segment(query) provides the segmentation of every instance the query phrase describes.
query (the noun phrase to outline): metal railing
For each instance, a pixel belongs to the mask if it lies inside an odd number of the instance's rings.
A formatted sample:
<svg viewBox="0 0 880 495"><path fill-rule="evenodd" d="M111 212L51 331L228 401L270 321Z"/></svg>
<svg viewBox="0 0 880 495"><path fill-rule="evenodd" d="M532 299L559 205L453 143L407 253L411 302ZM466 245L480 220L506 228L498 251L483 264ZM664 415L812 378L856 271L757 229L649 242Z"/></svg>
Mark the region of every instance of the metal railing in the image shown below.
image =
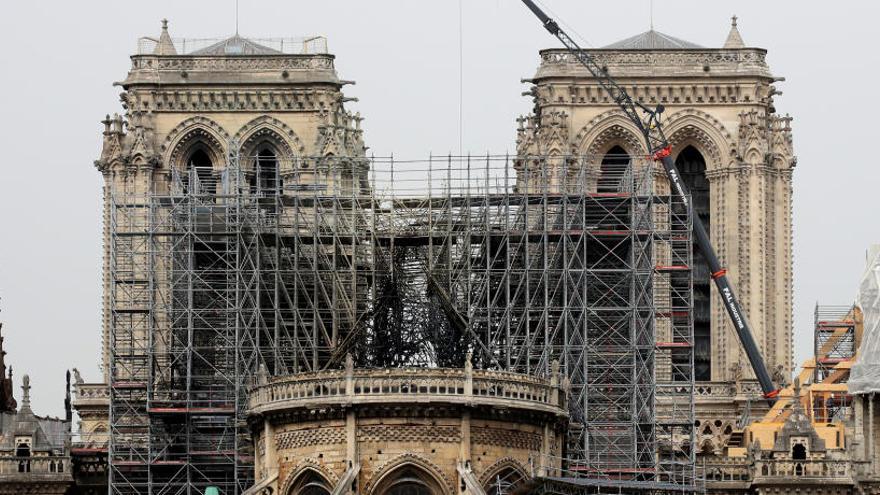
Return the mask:
<svg viewBox="0 0 880 495"><path fill-rule="evenodd" d="M327 38L321 36L305 37L257 38L239 38L235 37L217 38L173 38L172 41L177 55L198 55L197 52L237 39L241 39L269 50L278 54L293 55L328 54ZM158 39L150 37L138 38L137 55L149 55L153 54L158 44ZM225 51L230 55L249 55L249 53L234 53L234 45L231 50Z"/></svg>

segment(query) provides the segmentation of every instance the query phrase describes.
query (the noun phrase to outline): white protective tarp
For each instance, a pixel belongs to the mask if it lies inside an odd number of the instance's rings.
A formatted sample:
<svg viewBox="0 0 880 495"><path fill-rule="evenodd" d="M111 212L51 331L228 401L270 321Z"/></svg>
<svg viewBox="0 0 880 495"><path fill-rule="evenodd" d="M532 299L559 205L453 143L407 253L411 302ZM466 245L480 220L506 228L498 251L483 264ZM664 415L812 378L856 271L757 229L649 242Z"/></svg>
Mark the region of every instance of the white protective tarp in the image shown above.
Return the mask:
<svg viewBox="0 0 880 495"><path fill-rule="evenodd" d="M880 392L880 245L875 245L869 250L868 263L860 284L857 302L863 313L864 321L864 330L858 356L851 370L848 387L851 394L862 394Z"/></svg>

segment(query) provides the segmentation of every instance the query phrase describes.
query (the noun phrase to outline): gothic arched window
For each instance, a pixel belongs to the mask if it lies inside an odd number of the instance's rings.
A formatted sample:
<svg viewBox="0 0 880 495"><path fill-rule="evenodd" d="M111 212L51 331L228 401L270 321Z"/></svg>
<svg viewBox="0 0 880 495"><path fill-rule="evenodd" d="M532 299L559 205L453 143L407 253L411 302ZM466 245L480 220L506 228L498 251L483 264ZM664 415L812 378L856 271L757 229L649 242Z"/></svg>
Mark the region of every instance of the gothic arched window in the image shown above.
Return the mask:
<svg viewBox="0 0 880 495"><path fill-rule="evenodd" d="M418 479L408 479L406 480L400 480L383 493L383 495L436 495L425 483Z"/></svg>
<svg viewBox="0 0 880 495"><path fill-rule="evenodd" d="M374 492L376 495L441 495L444 491L439 483L429 474L425 471L412 465L406 465L385 477Z"/></svg>
<svg viewBox="0 0 880 495"><path fill-rule="evenodd" d="M213 175L213 162L207 151L202 146L196 146L186 159L186 174L183 180L185 192L190 192L190 180L194 178L198 183L198 185L192 185L192 192L199 194L212 194L216 193L216 186Z"/></svg>
<svg viewBox="0 0 880 495"><path fill-rule="evenodd" d="M298 476L298 477L287 492L288 495L330 495L331 491L331 486L323 476L312 470L308 469Z"/></svg>
<svg viewBox="0 0 880 495"><path fill-rule="evenodd" d="M514 492L523 485L525 484L526 480L522 473L518 470L511 467L508 467L499 471L489 478L484 488L487 495L502 495Z"/></svg>
<svg viewBox="0 0 880 495"><path fill-rule="evenodd" d="M308 486L298 492L298 495L330 495L331 492L324 486Z"/></svg>
<svg viewBox="0 0 880 495"><path fill-rule="evenodd" d="M257 191L263 194L274 194L278 189L280 185L280 181L277 155L273 148L266 146L260 147L254 160L254 168L255 180Z"/></svg>
<svg viewBox="0 0 880 495"><path fill-rule="evenodd" d="M704 254L695 242L693 254L693 302L695 347L694 348L694 380L699 381L711 381L710 291L711 279ZM702 154L693 146L687 146L681 151L676 159L675 164L685 185L690 193L695 214L701 219L708 234L711 225L709 184L706 175L706 162Z"/></svg>
<svg viewBox="0 0 880 495"><path fill-rule="evenodd" d="M631 158L625 150L620 146L614 146L603 156L600 167L600 173L597 184L597 192L601 193L620 192L621 182L630 163Z"/></svg>

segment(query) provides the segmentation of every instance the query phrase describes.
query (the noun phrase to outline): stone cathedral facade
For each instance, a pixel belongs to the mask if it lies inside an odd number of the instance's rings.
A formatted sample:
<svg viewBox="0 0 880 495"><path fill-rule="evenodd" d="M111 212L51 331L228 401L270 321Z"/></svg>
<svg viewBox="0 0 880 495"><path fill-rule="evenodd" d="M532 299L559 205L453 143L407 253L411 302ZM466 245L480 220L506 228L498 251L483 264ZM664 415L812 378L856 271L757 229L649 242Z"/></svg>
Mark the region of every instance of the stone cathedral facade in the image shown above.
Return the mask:
<svg viewBox="0 0 880 495"><path fill-rule="evenodd" d="M678 167L690 190L696 210L706 226L715 249L730 275L751 324L757 342L776 383L783 382L792 371L792 175L796 162L792 144L791 117L777 114L773 101L781 78L774 77L766 60L767 50L746 46L734 21L723 48L706 48L652 30L590 52L636 101L649 107L664 105L663 122ZM643 137L583 67L563 49L542 50L540 66L530 82L534 113L519 120L518 153L522 154L594 155L597 169L613 166L616 161L647 155ZM698 414L704 421L704 449L718 450L726 443L733 423L756 390L748 361L712 282L699 249L694 252L695 379L699 382ZM655 180L660 188L667 180L659 169Z"/></svg>
<svg viewBox="0 0 880 495"><path fill-rule="evenodd" d="M557 466L565 429L565 384L555 363L552 377L534 378L527 375L472 369L469 358L461 369L358 370L348 358L344 370L318 368L284 375L277 360L254 383L241 377L242 361L224 360L221 350L240 357L247 344L231 337L227 308L243 299L228 299L229 257L244 256L222 232L235 229L230 213L234 199L271 189L277 192L280 223L319 217L317 205L283 209L300 196L308 200L328 190L345 200L367 181L354 170L366 155L359 116L345 109L344 85L325 46L283 52L280 44L268 46L237 35L197 49L171 38L165 21L159 38L144 38L122 86L121 100L126 114L104 119L103 148L95 165L105 180L103 385L78 384L76 406L81 418L80 450L100 453L109 463L106 471L113 493L146 493L159 487L179 493L203 493L207 486L218 486L222 493L459 493L458 483L465 483L470 493L481 493L493 483L524 484L530 474L529 461L536 452L557 455L544 464ZM231 382L252 392L246 405L236 401L238 388L225 389ZM249 228L266 221L272 208L264 208ZM296 356L297 341L282 349L287 357ZM327 164L351 163L352 176L344 176L347 167L333 168ZM93 413L97 402L110 417ZM341 390L350 399L335 403ZM297 245L295 259L307 258ZM315 302L316 312L328 306ZM347 245L335 254L342 259Z"/></svg>
<svg viewBox="0 0 880 495"><path fill-rule="evenodd" d="M145 419L151 413L168 422L172 414L193 414L189 409L171 406L173 395L158 409L148 402L145 382L168 378L162 372L150 375L150 361L164 343L149 342L152 327L170 323L144 317L149 298L171 297L170 290L152 289L146 272L162 273L149 246L126 240L145 237L138 226L149 221L149 198L170 191L183 174L220 195L227 163L240 156L251 188L300 183L312 173L314 184L331 184L331 177L318 177L300 157L365 158L366 152L359 116L346 109L345 84L336 74L333 56L324 52L291 55L237 36L180 54L165 25L159 38L142 41L146 48L132 58L132 68L121 86L125 114L104 119L103 150L95 165L105 180L103 384L81 384L83 431L106 459L107 418L102 417L112 389L115 421L128 418L126 433L159 442ZM723 48L705 48L652 31L591 52L641 104L665 106L664 122L677 164L693 195L696 211L707 224L716 251L730 272L766 361L778 382L790 374L792 363L791 179L795 162L789 117L778 115L774 107L775 83L763 49L746 47L734 24ZM438 386L444 391L428 412L402 404L409 399L392 388L356 407L323 410L319 416L308 416L309 400L300 405L284 394L299 390L296 376L274 381L260 375L250 404L256 486L249 493L343 493L335 487L358 486L371 493L455 493L463 482L469 493L492 492L491 481L520 486L531 474L528 467L534 451L546 456L561 450L567 386L555 370L546 380L527 381L521 377L473 370L468 364L454 373L423 376L426 391ZM595 193L605 192L601 171L647 154L638 131L564 50L543 50L537 74L529 81L535 112L519 121L518 156L550 156L548 163L564 163L567 155L595 156ZM697 251L694 255L694 308L699 452L719 454L732 439L736 424L758 392L744 354ZM349 363L329 375L336 392L376 394L355 385L382 379ZM526 396L542 397L537 405L521 400L474 400L474 390L495 390L500 382L519 382ZM128 458L116 451L117 460L134 463L140 454L135 447ZM427 448L439 431L444 436L442 449ZM272 177L263 177L258 170L271 165ZM663 188L665 179L658 169L655 181ZM169 467L156 462L152 469L162 472ZM140 487L132 475L132 494ZM229 413L214 407L217 418ZM114 213L110 204L125 205Z"/></svg>
<svg viewBox="0 0 880 495"><path fill-rule="evenodd" d="M353 82L340 80L335 71L333 54L305 52L294 55L261 45L237 35L212 45L179 54L168 32L167 21L163 21L163 28L159 39L142 38L143 52L132 57L132 69L121 85L124 90L120 97L127 115L106 116L104 123L102 152L95 165L105 180L104 282L103 367L105 380L109 380L113 288L109 279L113 257L111 252L109 207L111 190L140 199L169 189L173 172L196 168L206 183L219 183L221 172L230 154L256 159L276 165L281 180L299 172L291 157L312 156L364 156L360 116L345 110L342 87Z"/></svg>

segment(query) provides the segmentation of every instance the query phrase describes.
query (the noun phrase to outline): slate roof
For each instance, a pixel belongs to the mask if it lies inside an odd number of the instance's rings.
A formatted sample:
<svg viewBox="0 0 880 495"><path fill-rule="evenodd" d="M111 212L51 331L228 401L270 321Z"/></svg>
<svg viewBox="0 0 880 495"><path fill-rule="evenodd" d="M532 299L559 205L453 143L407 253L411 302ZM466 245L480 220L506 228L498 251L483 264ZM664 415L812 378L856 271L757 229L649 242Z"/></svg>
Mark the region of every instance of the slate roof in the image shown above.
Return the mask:
<svg viewBox="0 0 880 495"><path fill-rule="evenodd" d="M642 33L608 45L601 48L609 49L630 50L671 49L698 49L705 48L697 44L668 35L652 29Z"/></svg>
<svg viewBox="0 0 880 495"><path fill-rule="evenodd" d="M281 54L280 51L262 45L236 34L231 37L199 50L193 51L190 55L224 56L233 55L270 55Z"/></svg>

